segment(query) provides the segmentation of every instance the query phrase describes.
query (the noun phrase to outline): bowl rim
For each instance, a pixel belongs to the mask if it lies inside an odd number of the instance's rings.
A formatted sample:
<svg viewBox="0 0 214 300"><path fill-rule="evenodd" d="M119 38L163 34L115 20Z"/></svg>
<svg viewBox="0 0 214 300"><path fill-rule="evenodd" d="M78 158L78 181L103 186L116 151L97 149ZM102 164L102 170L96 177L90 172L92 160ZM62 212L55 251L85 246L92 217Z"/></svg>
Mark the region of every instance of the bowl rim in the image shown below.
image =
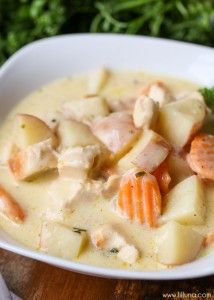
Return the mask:
<svg viewBox="0 0 214 300"><path fill-rule="evenodd" d="M0 239L0 248L37 260L51 264L68 270L90 275L102 277L128 279L139 279L162 280L185 279L195 278L214 274L214 255L212 255L197 259L196 261L169 269L164 269L153 271L140 271L100 267L67 260L53 256L27 248L23 245L13 245ZM21 57L23 56L34 48L42 44L49 43L53 41L64 39L75 39L80 37L83 38L97 39L101 38L132 39L144 40L146 42L154 41L158 43L162 43L166 45L170 45L175 47L179 46L190 48L194 50L206 50L210 51L211 49L214 55L214 51L211 47L200 45L179 41L153 37L123 34L93 33L80 33L75 34L65 34L41 39L30 43L21 48L8 59L0 68L0 80L5 72Z"/></svg>

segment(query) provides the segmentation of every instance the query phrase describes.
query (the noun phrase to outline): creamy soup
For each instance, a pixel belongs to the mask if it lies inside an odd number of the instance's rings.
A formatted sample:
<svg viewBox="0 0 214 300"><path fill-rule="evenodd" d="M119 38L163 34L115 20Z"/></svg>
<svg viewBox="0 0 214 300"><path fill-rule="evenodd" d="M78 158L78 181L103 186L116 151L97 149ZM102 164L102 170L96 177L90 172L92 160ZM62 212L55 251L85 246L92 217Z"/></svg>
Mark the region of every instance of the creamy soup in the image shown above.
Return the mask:
<svg viewBox="0 0 214 300"><path fill-rule="evenodd" d="M179 79L145 73L115 72L101 68L83 76L61 79L40 88L24 98L8 115L0 130L0 225L4 231L16 240L30 248L67 259L98 266L136 270L153 270L183 264L213 252L214 230L214 173L212 151L214 144L214 136L200 133L209 113L196 84Z"/></svg>

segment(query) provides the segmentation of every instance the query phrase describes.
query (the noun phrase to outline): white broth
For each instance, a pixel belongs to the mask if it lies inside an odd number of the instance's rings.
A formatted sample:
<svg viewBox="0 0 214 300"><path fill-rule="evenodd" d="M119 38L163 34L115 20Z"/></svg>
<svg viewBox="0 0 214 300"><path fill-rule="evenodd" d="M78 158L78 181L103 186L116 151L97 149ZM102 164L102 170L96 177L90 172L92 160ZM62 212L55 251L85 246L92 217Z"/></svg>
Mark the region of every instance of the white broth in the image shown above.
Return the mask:
<svg viewBox="0 0 214 300"><path fill-rule="evenodd" d="M17 180L9 170L3 161L0 166L0 183L14 198L23 209L26 217L23 223L17 224L3 214L0 215L0 227L13 238L23 244L35 250L42 250L54 255L59 255L51 249L52 242L45 246L41 246L41 230L43 222L54 222L72 230L74 227L86 230L88 241L79 254L72 257L65 256L62 249L60 256L83 263L114 268L122 268L134 270L153 270L167 267L171 264L165 264L158 259L156 239L161 221L157 227L150 227L145 224L130 221L120 215L112 207L112 197L107 199L99 195L88 197L84 195L65 208L59 209L56 214L55 203L50 196L50 186L60 178L56 169L45 172L30 180ZM27 96L17 104L7 117L0 129L0 153L3 158L9 145L14 127L14 119L17 113L33 115L45 121L53 113L61 110L62 103L75 101L84 97L88 94L87 85L88 75L77 77L65 78L54 82L40 88ZM113 109L121 108L117 104L121 101L133 104L142 91L143 87L156 80L161 80L166 84L174 100L180 99L186 95L197 90L198 86L193 83L174 78L140 72L111 72L99 94L105 98L108 105ZM96 248L91 241L90 233L106 224L111 224L125 239L129 245L134 245L138 252L138 257L133 263L129 263L117 256L115 252ZM214 184L204 182L206 215L202 224L194 224L187 226L203 235L214 231ZM206 247L200 247L197 257L214 252L213 244ZM76 243L80 241L75 239Z"/></svg>

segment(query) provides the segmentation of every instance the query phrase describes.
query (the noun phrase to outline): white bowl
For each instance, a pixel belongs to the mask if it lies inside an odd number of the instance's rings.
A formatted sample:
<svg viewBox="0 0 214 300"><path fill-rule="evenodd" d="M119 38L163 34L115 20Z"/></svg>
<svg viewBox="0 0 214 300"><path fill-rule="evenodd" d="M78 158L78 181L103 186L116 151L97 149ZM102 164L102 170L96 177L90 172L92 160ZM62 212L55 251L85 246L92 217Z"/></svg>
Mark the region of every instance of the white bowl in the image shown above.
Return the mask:
<svg viewBox="0 0 214 300"><path fill-rule="evenodd" d="M124 35L98 34L80 34L74 35L59 36L38 41L31 44L21 49L6 62L0 70L0 116L2 121L6 114L23 96L42 85L58 78L74 75L88 71L98 66L103 65L114 69L127 70L146 70L150 72L162 73L187 79L197 82L202 85L210 86L214 85L214 50L210 48L206 47L154 38L130 36ZM208 256L193 262L172 269L146 272L133 271L96 267L65 260L31 250L19 244L13 240L6 234L0 230L0 247L7 250L69 270L99 276L115 278L140 279L179 279L197 277L214 274L214 256Z"/></svg>

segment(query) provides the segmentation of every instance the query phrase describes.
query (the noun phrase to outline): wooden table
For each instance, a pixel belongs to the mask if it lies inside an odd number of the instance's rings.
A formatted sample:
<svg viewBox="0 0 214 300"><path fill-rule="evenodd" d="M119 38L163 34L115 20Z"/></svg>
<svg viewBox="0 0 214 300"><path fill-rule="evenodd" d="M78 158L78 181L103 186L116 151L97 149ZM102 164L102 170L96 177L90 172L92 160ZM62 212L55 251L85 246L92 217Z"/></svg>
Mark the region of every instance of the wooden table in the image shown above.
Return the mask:
<svg viewBox="0 0 214 300"><path fill-rule="evenodd" d="M198 297L180 298L176 296L172 299L214 299L214 276L199 279L178 281L144 281L122 280L105 279L101 278L83 275L67 271L27 258L0 249L0 269L10 290L22 298L28 300L38 300L42 299L49 300L65 300L69 299L74 300L100 300L110 299L123 300L129 299L133 300L138 299L153 300L164 299L162 293L175 293L179 292L190 293L210 293L213 297L204 298Z"/></svg>

